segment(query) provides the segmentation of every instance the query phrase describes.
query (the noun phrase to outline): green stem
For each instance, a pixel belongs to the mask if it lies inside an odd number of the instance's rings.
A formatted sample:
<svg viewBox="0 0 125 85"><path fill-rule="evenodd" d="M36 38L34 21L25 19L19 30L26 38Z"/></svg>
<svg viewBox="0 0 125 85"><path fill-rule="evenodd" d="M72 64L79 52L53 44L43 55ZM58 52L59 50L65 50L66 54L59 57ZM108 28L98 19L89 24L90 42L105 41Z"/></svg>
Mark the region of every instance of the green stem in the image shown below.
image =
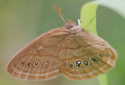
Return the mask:
<svg viewBox="0 0 125 85"><path fill-rule="evenodd" d="M101 85L109 85L108 82L107 75L106 74L102 74L98 76L98 80L100 84Z"/></svg>

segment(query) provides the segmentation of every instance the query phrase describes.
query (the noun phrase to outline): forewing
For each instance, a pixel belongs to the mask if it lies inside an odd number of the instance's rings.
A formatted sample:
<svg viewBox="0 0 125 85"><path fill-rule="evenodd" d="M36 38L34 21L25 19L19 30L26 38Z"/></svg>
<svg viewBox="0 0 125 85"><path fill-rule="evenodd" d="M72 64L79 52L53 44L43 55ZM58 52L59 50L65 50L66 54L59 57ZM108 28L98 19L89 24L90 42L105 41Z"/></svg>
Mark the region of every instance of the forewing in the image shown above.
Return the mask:
<svg viewBox="0 0 125 85"><path fill-rule="evenodd" d="M43 34L31 42L20 51L16 54L10 62L7 68L8 72L14 76L25 79L36 80L45 80L53 78L59 75L60 71L59 70L59 60L57 54L56 56L58 45L62 40L66 35L67 37L67 32L63 29L59 28L47 32Z"/></svg>
<svg viewBox="0 0 125 85"><path fill-rule="evenodd" d="M81 80L92 78L97 75L105 72L109 69L114 66L116 58L116 53L112 47L106 42L100 38L90 33L85 36L70 36L63 40L60 46L59 52L60 62L60 67L61 71L64 75L70 79Z"/></svg>

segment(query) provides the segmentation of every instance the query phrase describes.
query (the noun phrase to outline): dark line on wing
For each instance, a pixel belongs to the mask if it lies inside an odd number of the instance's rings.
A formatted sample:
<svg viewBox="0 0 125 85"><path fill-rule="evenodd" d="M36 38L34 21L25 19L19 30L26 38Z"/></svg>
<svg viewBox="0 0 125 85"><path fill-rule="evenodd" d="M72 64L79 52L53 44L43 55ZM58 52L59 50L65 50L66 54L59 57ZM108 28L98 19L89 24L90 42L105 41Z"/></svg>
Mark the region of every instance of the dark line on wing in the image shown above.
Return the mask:
<svg viewBox="0 0 125 85"><path fill-rule="evenodd" d="M96 54L104 51L105 52L106 51L107 53L107 49L94 53L88 53L84 55L78 56L74 56L69 58L61 59L60 60L60 61L64 61L73 59L77 59L83 56L91 55L92 54Z"/></svg>

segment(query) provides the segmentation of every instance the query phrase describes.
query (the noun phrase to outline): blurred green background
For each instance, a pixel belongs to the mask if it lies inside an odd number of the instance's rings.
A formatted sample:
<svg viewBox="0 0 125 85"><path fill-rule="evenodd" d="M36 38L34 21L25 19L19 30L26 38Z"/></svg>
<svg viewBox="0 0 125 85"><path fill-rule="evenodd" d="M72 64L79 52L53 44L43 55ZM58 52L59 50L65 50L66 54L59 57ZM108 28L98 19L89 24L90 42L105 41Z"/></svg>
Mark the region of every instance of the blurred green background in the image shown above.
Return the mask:
<svg viewBox="0 0 125 85"><path fill-rule="evenodd" d="M62 13L65 19L71 19L75 21L76 23L78 18L80 18L80 15L81 7L87 2L91 0L0 0L0 85L51 85L99 85L97 78L92 79L84 81L76 81L68 80L63 76L62 75L59 77L51 80L45 81L29 81L15 78L8 74L6 70L7 65L12 56L25 45L32 40L41 34L47 31L64 25L64 23L60 18L53 8L53 4L55 3L58 8L62 8ZM125 85L125 66L124 61L125 63L125 56L124 58L125 52L125 19L117 13L114 11L108 8L101 6L99 6L97 12L97 29L99 36L100 36L111 44L117 51L119 56L115 67L111 70L107 72L107 74L109 85Z"/></svg>

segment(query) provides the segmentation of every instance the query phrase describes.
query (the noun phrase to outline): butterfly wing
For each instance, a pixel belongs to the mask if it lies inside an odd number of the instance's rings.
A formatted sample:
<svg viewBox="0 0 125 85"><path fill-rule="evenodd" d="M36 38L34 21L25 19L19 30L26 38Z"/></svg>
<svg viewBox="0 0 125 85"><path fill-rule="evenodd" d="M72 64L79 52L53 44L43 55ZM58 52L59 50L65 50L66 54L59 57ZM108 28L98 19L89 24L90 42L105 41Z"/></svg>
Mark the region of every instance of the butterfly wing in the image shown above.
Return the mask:
<svg viewBox="0 0 125 85"><path fill-rule="evenodd" d="M25 79L38 80L45 80L53 78L58 76L60 72L59 69L59 61L58 56L56 56L58 45L67 34L68 33L64 30L66 29L59 28L47 32L43 34L31 42L15 55L8 65L7 70L8 72L14 76Z"/></svg>
<svg viewBox="0 0 125 85"><path fill-rule="evenodd" d="M95 76L99 75L98 74L106 72L109 69L114 66L116 59L117 54L116 53L114 49L105 41L99 37L92 34L88 32L85 32L78 35L68 37L62 41L60 47L59 51L60 63L61 72L67 77L70 79L81 80L92 78Z"/></svg>

